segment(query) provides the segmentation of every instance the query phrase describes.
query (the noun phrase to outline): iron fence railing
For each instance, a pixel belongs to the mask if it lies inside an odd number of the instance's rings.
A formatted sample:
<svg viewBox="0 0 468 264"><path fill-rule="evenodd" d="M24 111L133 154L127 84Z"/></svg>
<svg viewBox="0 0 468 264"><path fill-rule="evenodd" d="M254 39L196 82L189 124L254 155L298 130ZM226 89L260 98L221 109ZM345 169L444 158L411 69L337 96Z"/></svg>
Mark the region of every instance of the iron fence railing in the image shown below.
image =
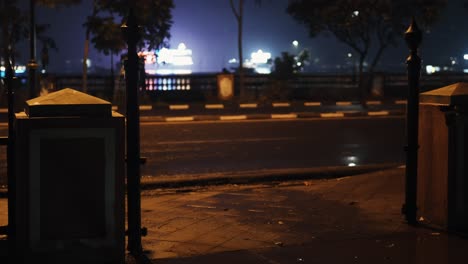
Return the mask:
<svg viewBox="0 0 468 264"><path fill-rule="evenodd" d="M362 96L362 91L359 90L357 76L350 74L299 74L294 78L284 82L277 81L270 75L248 75L244 78L245 82L245 88L250 99L260 99L272 90L278 89L287 91L287 99L296 100L318 100L322 101L357 100ZM149 102L166 102L214 101L218 100L217 73L203 73L201 74L177 75L147 75L144 82L140 82L140 91L144 91L146 98ZM112 76L94 75L89 75L87 79L87 93L112 102L120 102L125 94L125 81L123 76L117 74L112 81ZM391 98L398 98L403 99L407 97L407 77L405 73L374 73L373 86L381 86L380 99ZM68 88L82 90L82 75L56 75L45 78L41 76L39 83L43 93ZM425 75L421 76L421 91L431 90L458 82L468 82L468 74L460 73ZM27 97L27 77L18 77L16 96L20 102ZM6 99L4 89L0 81L0 105L6 105ZM239 95L237 75L234 79L234 95Z"/></svg>

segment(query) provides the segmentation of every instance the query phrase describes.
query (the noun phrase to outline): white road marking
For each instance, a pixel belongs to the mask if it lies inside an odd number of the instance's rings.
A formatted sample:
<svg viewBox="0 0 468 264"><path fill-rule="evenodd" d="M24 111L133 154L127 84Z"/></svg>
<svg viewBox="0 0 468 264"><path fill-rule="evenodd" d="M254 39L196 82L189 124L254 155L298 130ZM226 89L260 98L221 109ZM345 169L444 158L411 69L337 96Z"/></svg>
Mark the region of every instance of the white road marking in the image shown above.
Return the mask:
<svg viewBox="0 0 468 264"><path fill-rule="evenodd" d="M224 109L224 105L222 104L208 104L204 106L206 107L204 108L209 109Z"/></svg>
<svg viewBox="0 0 468 264"><path fill-rule="evenodd" d="M245 115L234 115L232 116L220 116L220 120L226 121L227 120L243 120L247 119L247 116Z"/></svg>
<svg viewBox="0 0 468 264"><path fill-rule="evenodd" d="M309 106L307 107L314 106L321 106L321 102L306 102L305 101L304 106Z"/></svg>
<svg viewBox="0 0 468 264"><path fill-rule="evenodd" d="M369 112L367 113L369 117L370 116L382 116L389 115L389 111L377 111L373 112Z"/></svg>
<svg viewBox="0 0 468 264"><path fill-rule="evenodd" d="M336 102L336 105L339 106L348 106L352 105L352 102L348 101L343 101L339 102Z"/></svg>
<svg viewBox="0 0 468 264"><path fill-rule="evenodd" d="M185 110L189 109L189 105L169 105L169 109L172 110Z"/></svg>
<svg viewBox="0 0 468 264"><path fill-rule="evenodd" d="M273 119L286 119L297 118L297 114L272 114L271 117Z"/></svg>
<svg viewBox="0 0 468 264"><path fill-rule="evenodd" d="M139 110L143 111L147 111L152 110L152 105L140 105L139 108Z"/></svg>
<svg viewBox="0 0 468 264"><path fill-rule="evenodd" d="M240 108L256 108L259 106L255 103L250 103L252 104L240 104Z"/></svg>
<svg viewBox="0 0 468 264"><path fill-rule="evenodd" d="M194 121L194 117L192 116L187 116L185 117L167 117L166 120L168 122L181 122L190 121Z"/></svg>
<svg viewBox="0 0 468 264"><path fill-rule="evenodd" d="M272 103L273 107L289 107L292 105L289 103L273 103L273 105Z"/></svg>
<svg viewBox="0 0 468 264"><path fill-rule="evenodd" d="M344 113L321 113L320 116L324 118L335 118L344 117Z"/></svg>

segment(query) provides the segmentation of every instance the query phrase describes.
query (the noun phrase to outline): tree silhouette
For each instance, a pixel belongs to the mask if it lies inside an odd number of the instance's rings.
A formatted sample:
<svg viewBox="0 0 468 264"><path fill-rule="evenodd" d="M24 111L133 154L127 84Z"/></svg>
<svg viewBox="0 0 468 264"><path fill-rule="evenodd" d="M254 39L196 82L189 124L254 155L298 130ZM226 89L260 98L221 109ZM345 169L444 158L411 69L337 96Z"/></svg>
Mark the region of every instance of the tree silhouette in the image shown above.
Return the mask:
<svg viewBox="0 0 468 264"><path fill-rule="evenodd" d="M337 40L346 44L359 55L359 85L364 96L371 83L371 77L368 82L363 82L364 62L370 58L370 63L367 70L370 77L386 49L390 46L395 46L402 37L404 31L409 24L410 18L414 16L420 20L422 25L427 27L434 22L440 12L446 4L448 0L326 0L291 0L288 5L287 11L290 15L309 29L310 36L314 37L321 33L333 35ZM374 48L374 53L370 52Z"/></svg>
<svg viewBox="0 0 468 264"><path fill-rule="evenodd" d="M12 66L15 66L15 58L20 55L16 49L16 45L23 39L27 39L29 31L27 27L27 17L21 9L17 5L14 1L0 0L0 20L1 26L0 43L0 52L2 60L6 62L8 60L10 61Z"/></svg>
<svg viewBox="0 0 468 264"><path fill-rule="evenodd" d="M239 66L238 68L239 80L240 99L243 100L245 96L245 92L244 75L245 73L243 65L244 60L243 55L243 32L244 12L244 8L245 0L237 0L237 8L236 5L235 0L229 0L232 11L235 17L237 22L238 32L238 46ZM261 4L262 0L254 0L257 5Z"/></svg>
<svg viewBox="0 0 468 264"><path fill-rule="evenodd" d="M16 62L16 58L22 55L16 50L16 45L21 41L28 38L30 29L28 22L28 10L22 10L18 5L18 1L4 0L0 0L0 21L1 25L0 30L1 30L0 39L0 53L3 60L10 58L13 67ZM48 36L46 33L50 25L46 24L37 24L36 27L38 40L49 49L58 49L52 37ZM36 0L35 4L50 8L54 8L67 7L81 2L81 0Z"/></svg>
<svg viewBox="0 0 468 264"><path fill-rule="evenodd" d="M93 9L92 13L83 25L86 29L85 52L84 64L86 63L87 51L87 40L90 40L95 48L106 55L110 55L119 54L126 46L120 28L125 21L128 11L128 5L126 0L94 0ZM168 45L167 41L170 37L170 28L172 24L172 11L174 5L172 0L135 0L136 11L139 27L140 25L140 38L139 49L153 50ZM83 75L86 76L87 72L87 67L83 64ZM84 91L87 85L84 81Z"/></svg>

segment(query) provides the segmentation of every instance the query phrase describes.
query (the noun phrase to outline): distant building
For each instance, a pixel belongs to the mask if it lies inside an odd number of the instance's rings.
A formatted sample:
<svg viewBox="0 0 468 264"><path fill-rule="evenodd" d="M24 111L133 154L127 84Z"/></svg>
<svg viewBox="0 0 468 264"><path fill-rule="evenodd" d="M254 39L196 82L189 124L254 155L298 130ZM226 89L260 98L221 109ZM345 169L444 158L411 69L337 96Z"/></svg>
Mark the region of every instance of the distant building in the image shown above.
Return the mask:
<svg viewBox="0 0 468 264"><path fill-rule="evenodd" d="M155 74L163 75L182 74L191 74L192 72L193 59L192 58L192 50L187 48L184 43L180 43L176 49L163 48L155 52L151 51L140 52L138 56L144 57L145 63L145 72L150 75Z"/></svg>

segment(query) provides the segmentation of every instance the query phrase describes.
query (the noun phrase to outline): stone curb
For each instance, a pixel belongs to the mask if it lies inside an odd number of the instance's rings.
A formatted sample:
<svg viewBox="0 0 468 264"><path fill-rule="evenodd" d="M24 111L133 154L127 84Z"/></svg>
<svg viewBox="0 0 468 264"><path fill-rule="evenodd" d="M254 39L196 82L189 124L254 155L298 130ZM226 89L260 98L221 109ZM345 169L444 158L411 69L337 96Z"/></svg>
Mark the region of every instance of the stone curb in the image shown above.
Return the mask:
<svg viewBox="0 0 468 264"><path fill-rule="evenodd" d="M216 173L200 175L183 175L155 177L144 177L141 181L142 190L165 188L179 188L195 186L207 186L233 184L247 184L265 182L290 181L299 180L326 179L338 178L348 176L352 176L371 172L396 168L403 165L400 163L386 163L384 164L375 164L352 167L340 166L336 166L296 169L272 170L262 170L241 172L225 173Z"/></svg>
<svg viewBox="0 0 468 264"><path fill-rule="evenodd" d="M357 175L381 170L385 170L399 167L403 165L399 163L385 163L383 164L375 164L352 167L340 166L334 166L310 168L275 170L262 170L227 173L214 173L198 175L181 175L154 177L142 177L141 182L141 188L144 190L166 188L178 188L198 186L207 186L233 184L245 184L265 182L290 181L298 180L329 179ZM7 198L7 186L0 186L0 198Z"/></svg>

